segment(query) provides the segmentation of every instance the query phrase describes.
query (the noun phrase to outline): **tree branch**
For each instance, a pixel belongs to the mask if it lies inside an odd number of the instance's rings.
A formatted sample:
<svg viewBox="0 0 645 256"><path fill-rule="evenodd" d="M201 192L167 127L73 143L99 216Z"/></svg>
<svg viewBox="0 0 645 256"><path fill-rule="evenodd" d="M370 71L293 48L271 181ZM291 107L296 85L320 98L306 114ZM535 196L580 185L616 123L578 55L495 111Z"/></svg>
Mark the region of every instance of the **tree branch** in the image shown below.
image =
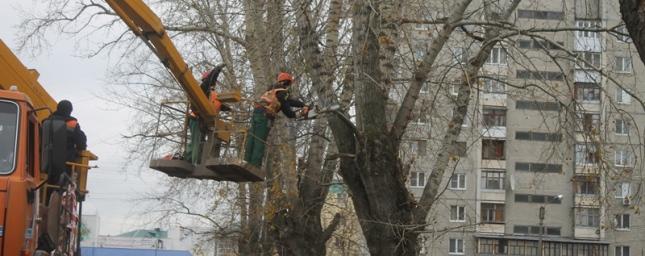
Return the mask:
<svg viewBox="0 0 645 256"><path fill-rule="evenodd" d="M434 63L439 53L456 27L456 25L461 19L466 9L473 0L462 0L453 10L453 11L449 17L449 22L445 24L437 37L433 40L429 50L425 54L422 61L416 69L412 83L408 89L393 123L390 133L391 136L399 141L403 135L412 117L412 113L420 91L424 83L426 82L428 74L432 69Z"/></svg>

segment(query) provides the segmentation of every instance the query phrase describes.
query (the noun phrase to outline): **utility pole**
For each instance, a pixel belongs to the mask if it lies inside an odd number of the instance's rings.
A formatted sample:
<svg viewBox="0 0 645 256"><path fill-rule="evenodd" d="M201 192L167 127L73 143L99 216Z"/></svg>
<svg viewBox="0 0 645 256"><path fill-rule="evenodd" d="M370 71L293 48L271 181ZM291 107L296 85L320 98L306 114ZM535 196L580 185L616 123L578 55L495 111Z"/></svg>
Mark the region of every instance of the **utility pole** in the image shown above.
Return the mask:
<svg viewBox="0 0 645 256"><path fill-rule="evenodd" d="M541 206L539 210L539 224L540 234L539 238L538 243L539 256L544 256L543 241L544 228L543 223L545 216L545 206Z"/></svg>

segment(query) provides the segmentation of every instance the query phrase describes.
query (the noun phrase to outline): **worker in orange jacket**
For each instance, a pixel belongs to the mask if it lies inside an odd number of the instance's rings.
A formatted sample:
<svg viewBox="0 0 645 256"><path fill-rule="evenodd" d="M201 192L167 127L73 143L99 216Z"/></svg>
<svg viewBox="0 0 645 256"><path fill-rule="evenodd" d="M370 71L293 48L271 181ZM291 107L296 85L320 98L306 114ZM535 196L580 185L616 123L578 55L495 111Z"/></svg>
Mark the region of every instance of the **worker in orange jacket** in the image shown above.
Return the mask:
<svg viewBox="0 0 645 256"><path fill-rule="evenodd" d="M310 107L298 100L291 98L289 92L289 86L293 84L294 79L292 75L285 72L280 72L277 78L277 82L269 87L267 91L256 101L251 120L251 127L248 134L245 149L245 156L244 161L259 168L261 166L267 139L270 129L270 123L280 111L289 118L296 118L296 114L292 109L292 107L302 108L302 115L306 116Z"/></svg>
<svg viewBox="0 0 645 256"><path fill-rule="evenodd" d="M205 128L198 116L193 113L190 114L188 124L190 135L184 154L183 159L197 165L201 159L202 145L205 138L204 133ZM225 65L221 64L214 67L212 70L202 73L201 82L201 89L209 99L214 106L217 113L220 111L231 111L230 107L222 104L218 99L215 88L219 74Z"/></svg>

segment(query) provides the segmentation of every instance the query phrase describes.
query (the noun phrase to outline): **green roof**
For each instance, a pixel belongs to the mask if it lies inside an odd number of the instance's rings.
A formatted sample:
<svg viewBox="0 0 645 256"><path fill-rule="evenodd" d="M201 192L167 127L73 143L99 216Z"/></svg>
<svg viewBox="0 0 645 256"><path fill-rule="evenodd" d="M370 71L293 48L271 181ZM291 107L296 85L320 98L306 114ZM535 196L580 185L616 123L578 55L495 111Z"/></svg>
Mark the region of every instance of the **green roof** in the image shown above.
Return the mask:
<svg viewBox="0 0 645 256"><path fill-rule="evenodd" d="M138 229L140 230L136 230L120 234L115 237L117 237L141 238L157 238L164 239L168 238L168 232L160 229Z"/></svg>
<svg viewBox="0 0 645 256"><path fill-rule="evenodd" d="M329 187L329 193L336 194L344 193L345 191L344 185L341 183L337 182L333 182Z"/></svg>

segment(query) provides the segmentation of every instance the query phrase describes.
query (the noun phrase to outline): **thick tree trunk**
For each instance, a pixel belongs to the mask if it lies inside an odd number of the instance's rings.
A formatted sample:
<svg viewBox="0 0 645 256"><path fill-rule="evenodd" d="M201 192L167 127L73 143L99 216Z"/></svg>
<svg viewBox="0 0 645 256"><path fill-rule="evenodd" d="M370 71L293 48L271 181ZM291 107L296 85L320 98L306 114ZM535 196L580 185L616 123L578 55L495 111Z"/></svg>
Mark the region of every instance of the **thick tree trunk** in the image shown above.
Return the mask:
<svg viewBox="0 0 645 256"><path fill-rule="evenodd" d="M630 36L633 41L636 48L642 61L645 63L645 1L641 0L619 0L620 6L620 11Z"/></svg>

